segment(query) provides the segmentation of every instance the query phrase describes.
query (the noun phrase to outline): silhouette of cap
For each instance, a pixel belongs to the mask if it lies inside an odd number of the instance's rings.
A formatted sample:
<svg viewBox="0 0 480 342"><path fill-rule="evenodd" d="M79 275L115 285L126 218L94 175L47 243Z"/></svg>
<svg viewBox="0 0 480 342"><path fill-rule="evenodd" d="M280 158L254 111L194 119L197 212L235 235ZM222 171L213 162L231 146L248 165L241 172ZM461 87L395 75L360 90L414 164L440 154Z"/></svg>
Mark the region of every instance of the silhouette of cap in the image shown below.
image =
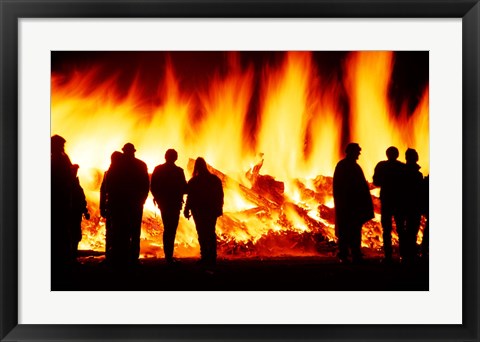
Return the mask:
<svg viewBox="0 0 480 342"><path fill-rule="evenodd" d="M361 150L361 148L358 143L349 143L346 148L345 151L346 154L348 155L353 153L360 152Z"/></svg>
<svg viewBox="0 0 480 342"><path fill-rule="evenodd" d="M168 149L165 154L165 159L166 161L170 161L175 162L178 158L178 154L176 150L172 149Z"/></svg>
<svg viewBox="0 0 480 342"><path fill-rule="evenodd" d="M78 170L79 169L79 165L77 164L73 164L72 167L73 170Z"/></svg>
<svg viewBox="0 0 480 342"><path fill-rule="evenodd" d="M126 143L122 149L122 151L127 153L130 152L136 152L136 150L133 144L131 143Z"/></svg>
<svg viewBox="0 0 480 342"><path fill-rule="evenodd" d="M61 146L65 144L66 140L62 137L58 135L55 135L51 137L51 145L54 146Z"/></svg>

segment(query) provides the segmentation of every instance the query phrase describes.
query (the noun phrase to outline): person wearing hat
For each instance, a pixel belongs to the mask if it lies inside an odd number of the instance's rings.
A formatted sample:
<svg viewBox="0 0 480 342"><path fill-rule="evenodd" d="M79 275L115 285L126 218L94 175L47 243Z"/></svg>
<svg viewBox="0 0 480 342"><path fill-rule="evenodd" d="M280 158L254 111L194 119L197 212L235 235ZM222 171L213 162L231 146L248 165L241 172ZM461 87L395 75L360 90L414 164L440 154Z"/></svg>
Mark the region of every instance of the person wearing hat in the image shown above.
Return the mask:
<svg viewBox="0 0 480 342"><path fill-rule="evenodd" d="M345 152L347 156L339 162L335 169L333 179L333 192L336 218L335 229L338 240L339 251L338 256L341 262L348 262L349 250L352 256L353 262L358 263L362 261L361 246L361 231L363 224L374 217L373 204L368 185L361 167L356 162L360 155L361 149L357 143L351 143L347 145Z"/></svg>
<svg viewBox="0 0 480 342"><path fill-rule="evenodd" d="M180 213L183 203L183 197L186 192L187 185L183 169L174 164L178 158L178 153L173 149L168 149L165 154L165 163L157 166L152 173L151 186L151 191L155 202L158 206L160 210L164 228L163 237L163 245L166 262L172 265L175 261L173 255L175 237L179 220Z"/></svg>
<svg viewBox="0 0 480 342"><path fill-rule="evenodd" d="M386 151L387 160L381 161L377 164L374 171L373 180L374 185L380 187L381 215L381 222L383 230L384 258L387 264L392 263L392 219L395 220L401 248L403 246L403 241L404 237L402 228L403 217L401 209L404 173L405 168L405 164L397 160L399 153L398 149L391 145ZM401 249L400 252L402 255L403 250Z"/></svg>
<svg viewBox="0 0 480 342"><path fill-rule="evenodd" d="M137 265L140 252L140 239L143 209L149 190L149 177L147 167L145 163L135 157L136 149L132 143L126 143L122 149L123 155L118 166L111 170L109 170L106 187L109 203L108 208L111 212L112 225L113 235L112 248L115 264L121 266L127 264Z"/></svg>

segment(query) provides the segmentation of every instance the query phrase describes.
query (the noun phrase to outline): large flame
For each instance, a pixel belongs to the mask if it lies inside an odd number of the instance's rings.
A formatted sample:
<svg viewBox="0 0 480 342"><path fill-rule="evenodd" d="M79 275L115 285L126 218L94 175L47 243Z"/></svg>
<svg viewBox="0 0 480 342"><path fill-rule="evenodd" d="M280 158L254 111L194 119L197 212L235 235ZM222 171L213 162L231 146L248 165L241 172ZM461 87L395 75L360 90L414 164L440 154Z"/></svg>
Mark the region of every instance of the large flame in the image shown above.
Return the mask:
<svg viewBox="0 0 480 342"><path fill-rule="evenodd" d="M171 60L167 59L155 96L146 96L139 77L135 78L125 94L119 91L117 74L102 79L100 66L66 74L52 74L52 134L60 134L67 139L66 150L73 162L81 166L79 173L93 219L83 222L83 236L80 249L104 250L105 223L98 212L99 190L104 171L108 168L112 151L119 150L127 142L132 142L137 150L136 156L146 162L151 173L157 164L164 163L163 156L168 147L179 151L178 165L184 168L189 179L193 159L201 155L222 179L225 192L225 214L218 220L219 253L225 257L243 256L308 255L331 252L335 240L331 180L336 163L343 157L342 149L347 141L343 130L348 119L350 139L362 145L362 155L359 161L368 179L378 161L385 159L385 149L393 144L403 151L409 146L417 149L424 174L429 172L428 88L414 112L394 113L387 94L393 67L394 54L390 52L361 52L349 54L344 66L344 78L322 79L310 52L287 52L281 63L263 66L260 71L250 66L242 66L238 53L227 53L226 70L211 74L206 87L184 88ZM144 210L141 251L143 257L162 257L162 224L158 210L149 197ZM175 252L177 256L198 256L199 250L193 221L181 218L177 235ZM382 244L378 213L376 218L365 225L362 246L378 249ZM348 95L350 117L346 114L341 102L341 89ZM374 197L377 211L379 199Z"/></svg>
<svg viewBox="0 0 480 342"><path fill-rule="evenodd" d="M423 171L428 174L429 151L428 108L428 88L424 93L420 104L411 117L408 112L396 113L388 100L388 89L391 79L391 74L394 60L392 52L358 52L352 54L347 62L347 78L345 83L350 94L351 116L350 122L352 134L352 140L358 142L362 147L362 157L359 162L365 170L373 170L377 161L385 159L385 151L387 146L396 146L401 152L410 147L416 149L423 167Z"/></svg>

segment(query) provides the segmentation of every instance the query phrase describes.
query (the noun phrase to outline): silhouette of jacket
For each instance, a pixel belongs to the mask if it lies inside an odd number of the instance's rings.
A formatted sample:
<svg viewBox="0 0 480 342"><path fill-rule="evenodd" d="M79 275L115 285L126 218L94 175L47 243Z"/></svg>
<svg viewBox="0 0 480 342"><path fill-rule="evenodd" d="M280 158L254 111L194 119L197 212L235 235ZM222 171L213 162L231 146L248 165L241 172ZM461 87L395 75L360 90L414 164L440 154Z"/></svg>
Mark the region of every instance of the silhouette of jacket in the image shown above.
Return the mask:
<svg viewBox="0 0 480 342"><path fill-rule="evenodd" d="M115 257L114 252L114 239L113 214L115 212L115 208L118 207L118 210L122 210L120 204L115 205L115 192L117 184L113 181L115 177L109 180L109 175L114 175L120 172L121 165L123 158L123 153L116 151L111 155L111 163L108 170L105 171L100 190L100 214L105 220L106 233L105 236L105 254L107 262L113 262ZM117 201L120 201L118 194L117 196Z"/></svg>
<svg viewBox="0 0 480 342"><path fill-rule="evenodd" d="M374 217L373 206L368 184L361 168L355 161L345 158L338 163L334 171L333 184L333 191L336 215L337 220L352 222L359 224L363 224Z"/></svg>
<svg viewBox="0 0 480 342"><path fill-rule="evenodd" d="M386 160L378 163L375 169L373 179L374 185L381 187L380 196L382 207L388 207L391 211L398 212L400 206L402 201L402 195L404 179L405 164L397 160Z"/></svg>
<svg viewBox="0 0 480 342"><path fill-rule="evenodd" d="M125 194L122 188L126 178L123 174L123 154L121 160L111 164L109 168L106 172L104 180L105 185L104 190L104 195L105 205L104 209L112 213L117 210L121 209L124 204Z"/></svg>
<svg viewBox="0 0 480 342"><path fill-rule="evenodd" d="M187 185L183 169L175 165L173 160L165 163L156 167L152 175L151 184L151 191L155 201L160 209L164 228L163 235L163 244L166 262L170 263L174 261L173 256L175 238L178 225L180 212L183 204L183 197L186 192Z"/></svg>
<svg viewBox="0 0 480 342"><path fill-rule="evenodd" d="M403 208L405 215L404 235L405 235L404 251L405 251L403 260L407 263L411 263L415 261L417 254L417 246L416 242L418 233L420 227L422 210L423 174L419 171L420 167L417 163L407 163L405 169L404 199Z"/></svg>
<svg viewBox="0 0 480 342"><path fill-rule="evenodd" d="M52 257L52 266L56 269L63 266L71 260L72 251L71 246L71 229L72 199L73 185L74 179L72 173L72 164L68 156L63 152L52 150L51 159L51 225L52 243L51 247Z"/></svg>
<svg viewBox="0 0 480 342"><path fill-rule="evenodd" d="M422 207L424 206L422 202L423 186L423 174L419 171L421 167L415 163L407 163L405 168L404 179L404 194L405 198L403 207L406 214L409 215L420 215L422 212Z"/></svg>
<svg viewBox="0 0 480 342"><path fill-rule="evenodd" d="M143 206L147 198L149 190L149 179L147 167L145 163L137 158L124 156L121 162L113 168L109 170L107 185L107 189L110 205L128 208L132 206Z"/></svg>
<svg viewBox="0 0 480 342"><path fill-rule="evenodd" d="M107 217L109 210L111 214L112 208L120 207L122 203L123 196L121 188L124 181L125 180L121 179L125 177L122 175L123 161L124 157L122 153L117 151L113 153L111 159L111 163L108 170L104 173L104 177L101 185L100 194L100 209L102 217Z"/></svg>
<svg viewBox="0 0 480 342"><path fill-rule="evenodd" d="M183 204L183 197L186 192L187 184L183 169L177 166L173 163L168 163L158 165L152 174L151 185L151 191L155 201L161 210L175 210L180 211Z"/></svg>
<svg viewBox="0 0 480 342"><path fill-rule="evenodd" d="M206 165L203 161L204 169L196 175L194 169L194 175L189 181L187 187L187 199L184 211L186 217L189 217L189 212L191 211L195 224L199 240L201 257L201 262L208 267L215 265L216 261L216 245L217 247L215 228L217 218L223 214L223 203L224 195L221 180L216 176L206 170Z"/></svg>
<svg viewBox="0 0 480 342"><path fill-rule="evenodd" d="M51 172L52 208L61 209L69 211L71 207L71 198L74 179L72 172L72 164L68 156L65 153L51 154ZM59 211L58 214L62 214Z"/></svg>
<svg viewBox="0 0 480 342"><path fill-rule="evenodd" d="M347 261L350 249L354 262L361 262L362 258L361 247L361 230L364 223L374 217L373 210L373 204L369 190L368 184L361 168L356 162L355 158L359 156L353 153L338 163L335 169L333 179L333 191L336 217L335 230L338 240L339 252L338 256L342 262Z"/></svg>
<svg viewBox="0 0 480 342"><path fill-rule="evenodd" d="M140 251L140 240L143 206L149 193L149 179L147 167L145 163L131 155L124 155L119 163L108 169L106 188L108 199L108 209L111 213L113 234L112 252L115 263L120 264L124 264L128 262L137 263Z"/></svg>
<svg viewBox="0 0 480 342"><path fill-rule="evenodd" d="M400 243L400 253L403 257L404 235L404 230L401 226L405 223L402 211L402 204L404 200L403 192L404 190L404 179L405 165L396 159L394 160L388 160L379 162L374 170L373 183L377 186L381 187L380 193L381 207L381 221L383 232L383 242L385 261L389 263L392 262L392 218L395 220L397 233Z"/></svg>
<svg viewBox="0 0 480 342"><path fill-rule="evenodd" d="M192 215L198 217L202 216L215 217L220 217L223 213L223 197L224 195L221 180L216 176L210 173L194 176L188 183L187 188L188 198L187 196L186 208L192 211Z"/></svg>

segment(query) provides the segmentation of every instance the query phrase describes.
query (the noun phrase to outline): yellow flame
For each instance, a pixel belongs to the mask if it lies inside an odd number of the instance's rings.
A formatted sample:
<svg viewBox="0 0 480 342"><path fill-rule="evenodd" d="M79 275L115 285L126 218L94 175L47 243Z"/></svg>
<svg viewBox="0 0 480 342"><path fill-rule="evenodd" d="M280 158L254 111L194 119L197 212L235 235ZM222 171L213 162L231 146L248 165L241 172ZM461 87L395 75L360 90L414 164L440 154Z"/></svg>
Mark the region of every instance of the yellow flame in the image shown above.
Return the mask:
<svg viewBox="0 0 480 342"><path fill-rule="evenodd" d="M371 179L375 165L378 161L386 159L385 151L390 146L396 146L400 152L400 160L404 159L404 153L408 147L415 148L419 154L419 161L425 174L429 171L429 158L428 143L429 139L428 120L428 92L424 95L420 105L409 120L406 112L396 118L388 101L388 88L393 67L393 52L360 52L352 53L347 63L347 76L345 84L351 98L351 118L350 123L352 134L352 141L358 142L362 148L362 154L358 161L365 171L367 179Z"/></svg>
<svg viewBox="0 0 480 342"><path fill-rule="evenodd" d="M320 217L319 204L333 209L332 189L317 190L314 180L319 175L332 176L336 163L342 158L344 118L339 99L342 86L347 90L351 116L349 120L352 139L362 146L362 155L359 161L368 179L378 161L385 159L385 149L393 144L403 151L409 146L417 149L424 174L429 172L428 88L413 113L392 113L387 92L393 65L393 54L389 52L360 52L350 54L345 66L345 79L326 82L321 79L310 52L289 52L279 66L264 67L260 85L254 86L255 71L250 67L242 67L237 54L229 54L228 72L211 76L207 88L189 92L183 89L171 62L167 63L164 78L159 80L158 101L145 101L139 80L134 80L125 96L118 95L116 76L98 81L99 70L94 68L84 73L75 72L66 79L52 74L52 134L61 134L67 141L66 150L74 163L80 164L79 177L86 194L93 220L82 222L83 236L80 249L104 250L105 222L98 215L99 190L104 171L109 167L111 153L122 148L126 142L132 142L137 150L136 156L146 162L151 173L157 164L164 163L164 153L169 148L175 148L179 153L178 165L184 168L189 179L188 160L202 155L210 165L229 176L225 183L225 213L217 222L217 233L223 243L244 244L247 251L251 243L262 243L268 235L290 232L297 234L312 232L312 223L322 227L328 241L335 241L335 228L331 218ZM298 211L290 206L270 202L265 198L261 204L244 192L253 185L245 179L245 172L258 162L254 156L261 151L264 157L261 173L270 175L285 185L284 199L295 204ZM143 257L163 257L162 240L163 227L159 211L149 196L144 210L141 248ZM194 222L181 217L178 230L175 253L179 256L194 256L200 253ZM381 229L378 217L364 226L362 246L372 248L381 248ZM254 92L261 92L254 137L247 127L248 113ZM268 249L263 253L287 253L292 246L279 244L278 249Z"/></svg>

